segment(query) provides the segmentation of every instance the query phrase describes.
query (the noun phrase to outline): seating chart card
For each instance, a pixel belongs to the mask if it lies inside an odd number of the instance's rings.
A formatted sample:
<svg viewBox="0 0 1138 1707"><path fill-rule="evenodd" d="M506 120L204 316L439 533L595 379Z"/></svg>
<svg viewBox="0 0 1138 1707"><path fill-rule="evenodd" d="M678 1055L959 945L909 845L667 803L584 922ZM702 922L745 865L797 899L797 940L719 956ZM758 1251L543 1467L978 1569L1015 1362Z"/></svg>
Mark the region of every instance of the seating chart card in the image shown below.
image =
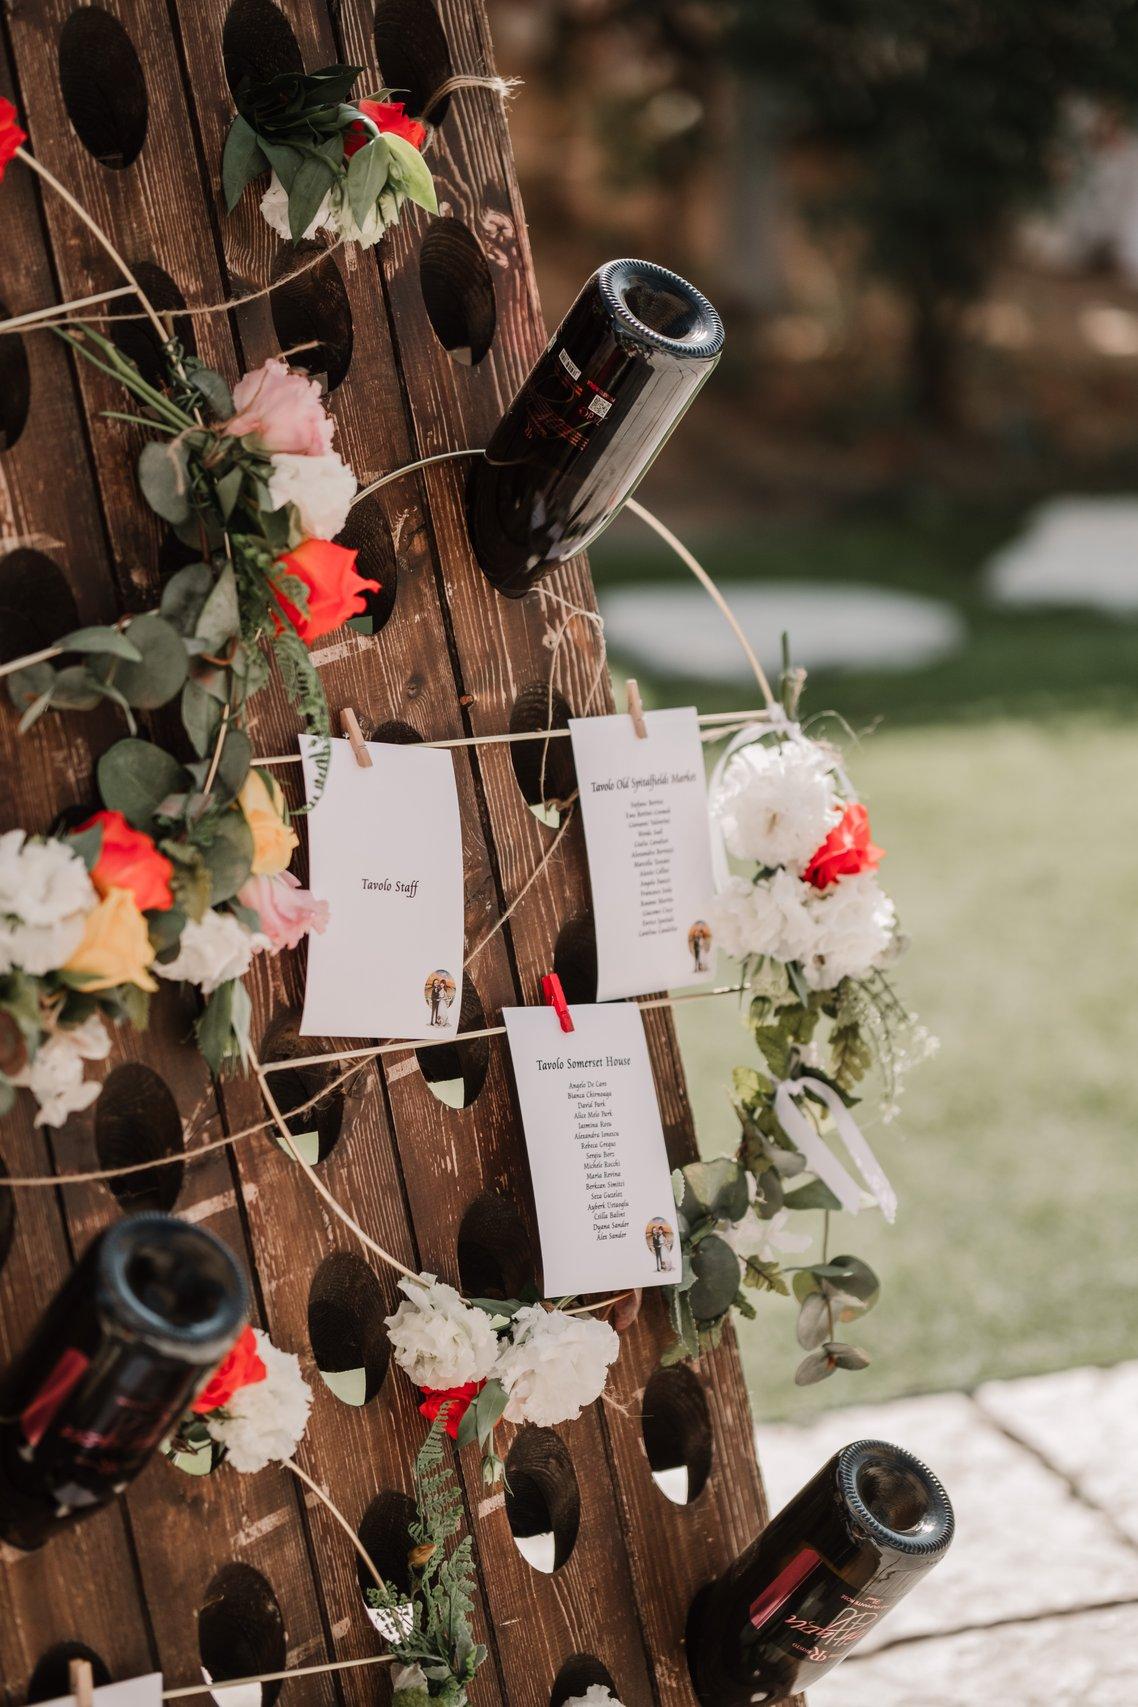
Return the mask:
<svg viewBox="0 0 1138 1707"><path fill-rule="evenodd" d="M553 1008L540 1006L503 1010L536 1196L546 1297L677 1283L682 1268L669 1162L641 1015L636 1005L573 1005L574 1032L563 1033Z"/></svg>
<svg viewBox="0 0 1138 1707"><path fill-rule="evenodd" d="M360 767L347 740L334 740L325 790L307 817L311 892L329 903L330 917L324 933L309 936L306 993L299 1035L439 1041L457 1032L461 1006L464 947L464 897L461 828L451 752L400 744L366 743L374 764ZM315 790L315 741L302 737L301 748L309 799Z"/></svg>
<svg viewBox="0 0 1138 1707"><path fill-rule="evenodd" d="M601 1001L712 981L715 952L707 914L715 891L703 751L694 707L646 712L647 738L639 738L629 715L574 719L570 723L586 839L596 932L598 972L597 998Z"/></svg>

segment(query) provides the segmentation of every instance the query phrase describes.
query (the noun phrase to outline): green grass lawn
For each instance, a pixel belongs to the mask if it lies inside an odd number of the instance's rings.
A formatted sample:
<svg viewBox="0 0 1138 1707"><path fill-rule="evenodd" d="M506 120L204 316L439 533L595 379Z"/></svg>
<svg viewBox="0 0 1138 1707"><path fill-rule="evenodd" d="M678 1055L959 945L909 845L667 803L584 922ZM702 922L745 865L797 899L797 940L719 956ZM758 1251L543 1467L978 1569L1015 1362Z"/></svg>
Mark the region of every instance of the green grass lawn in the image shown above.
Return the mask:
<svg viewBox="0 0 1138 1707"><path fill-rule="evenodd" d="M880 1305L851 1334L874 1358L870 1370L795 1390L794 1307L775 1296L759 1299L760 1321L739 1327L752 1398L758 1417L805 1416L822 1407L1138 1355L1132 1302L1138 1291L1138 1076L1135 1046L1138 1012L1138 721L1138 627L1081 612L1000 614L985 606L976 568L1016 522L1006 515L915 524L911 518L764 528L703 543L711 569L725 581L756 573L870 581L946 597L966 612L972 643L960 658L926 671L819 677L809 685L807 708L837 706L859 727L883 712L883 724L850 756L855 783L871 808L875 839L888 850L883 873L913 944L898 972L898 988L941 1040L941 1053L911 1076L900 1121L870 1130L901 1197L892 1229L876 1214L836 1218L832 1249L851 1249L872 1263L884 1283ZM733 1149L736 1131L727 1095L731 1065L749 1060L749 1039L729 998L677 1010L703 1152ZM595 554L599 582L681 574L624 524ZM654 702L731 706L739 692L712 685L643 680Z"/></svg>

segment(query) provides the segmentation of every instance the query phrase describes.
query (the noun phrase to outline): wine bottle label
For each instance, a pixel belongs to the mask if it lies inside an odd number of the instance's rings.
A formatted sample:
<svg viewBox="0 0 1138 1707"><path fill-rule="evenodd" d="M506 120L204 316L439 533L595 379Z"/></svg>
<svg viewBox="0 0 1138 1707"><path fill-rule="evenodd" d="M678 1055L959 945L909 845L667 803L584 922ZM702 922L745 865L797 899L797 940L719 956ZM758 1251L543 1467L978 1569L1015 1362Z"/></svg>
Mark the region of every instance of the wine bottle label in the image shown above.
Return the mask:
<svg viewBox="0 0 1138 1707"><path fill-rule="evenodd" d="M804 1548L752 1603L749 1616L762 1639L811 1664L831 1665L868 1632L890 1603L869 1592L852 1593L844 1582L825 1565L815 1549Z"/></svg>

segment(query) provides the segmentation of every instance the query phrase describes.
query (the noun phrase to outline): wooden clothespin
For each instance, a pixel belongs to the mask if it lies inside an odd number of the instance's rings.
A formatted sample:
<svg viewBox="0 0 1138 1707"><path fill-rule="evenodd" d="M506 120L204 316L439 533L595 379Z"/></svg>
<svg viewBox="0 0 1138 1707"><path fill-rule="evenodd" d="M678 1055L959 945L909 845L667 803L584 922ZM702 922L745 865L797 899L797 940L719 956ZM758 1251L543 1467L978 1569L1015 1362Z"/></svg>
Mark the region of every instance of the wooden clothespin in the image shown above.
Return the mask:
<svg viewBox="0 0 1138 1707"><path fill-rule="evenodd" d="M552 1006L558 1018L563 1033L572 1033L575 1028L559 976L555 973L548 973L542 976L541 985L543 997L547 1004Z"/></svg>
<svg viewBox="0 0 1138 1707"><path fill-rule="evenodd" d="M644 739L648 736L642 700L636 679L630 678L627 682L627 705L628 713L632 720L637 738Z"/></svg>
<svg viewBox="0 0 1138 1707"><path fill-rule="evenodd" d="M350 707L345 707L340 714L341 732L349 741L357 763L362 768L373 768L373 761L362 736L362 732L355 711Z"/></svg>
<svg viewBox="0 0 1138 1707"><path fill-rule="evenodd" d="M75 1707L94 1707L94 1678L90 1661L83 1657L74 1657L69 1660L68 1675L69 1689L75 1701Z"/></svg>

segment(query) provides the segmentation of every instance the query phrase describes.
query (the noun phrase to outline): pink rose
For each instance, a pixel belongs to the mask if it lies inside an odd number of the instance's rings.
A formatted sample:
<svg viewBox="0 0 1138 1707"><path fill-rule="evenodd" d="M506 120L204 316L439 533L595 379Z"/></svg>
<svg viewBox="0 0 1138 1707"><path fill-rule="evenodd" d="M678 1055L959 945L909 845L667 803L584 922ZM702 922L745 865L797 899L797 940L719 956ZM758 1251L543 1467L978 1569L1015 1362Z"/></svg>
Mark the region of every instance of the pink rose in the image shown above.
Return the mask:
<svg viewBox="0 0 1138 1707"><path fill-rule="evenodd" d="M330 915L328 903L314 898L311 892L301 887L298 879L289 871L276 874L250 876L237 894L238 902L258 913L261 932L269 938L271 950L274 954L285 948L294 949L309 931L323 933Z"/></svg>
<svg viewBox="0 0 1138 1707"><path fill-rule="evenodd" d="M325 410L318 384L302 374L291 372L282 357L267 359L262 367L243 376L233 391L235 414L223 427L227 435L253 437L264 452L322 456L331 450L334 423Z"/></svg>

